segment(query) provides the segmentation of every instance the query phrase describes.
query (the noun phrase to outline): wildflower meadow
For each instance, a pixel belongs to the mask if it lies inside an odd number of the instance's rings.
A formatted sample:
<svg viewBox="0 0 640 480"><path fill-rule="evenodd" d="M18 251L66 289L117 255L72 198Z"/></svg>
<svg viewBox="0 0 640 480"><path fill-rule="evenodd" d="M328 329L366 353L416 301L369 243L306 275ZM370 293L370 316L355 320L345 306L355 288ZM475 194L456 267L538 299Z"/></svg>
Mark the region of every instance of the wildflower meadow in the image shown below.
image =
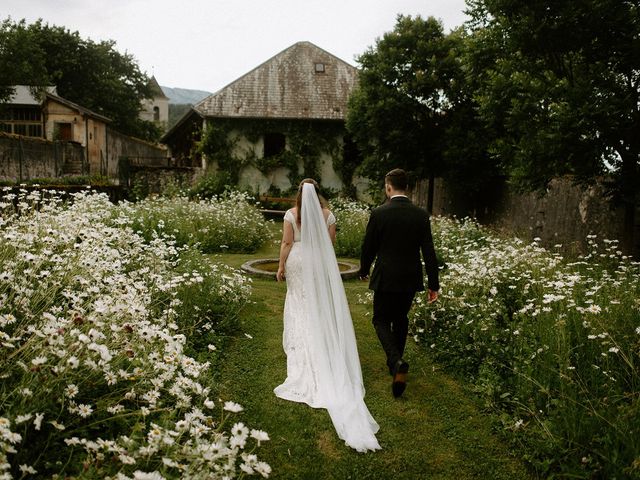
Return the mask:
<svg viewBox="0 0 640 480"><path fill-rule="evenodd" d="M236 191L228 191L220 195L209 198L191 200L185 196L148 198L139 202L125 204L121 207L127 217L132 219L132 228L137 231L148 241L164 233L174 238L177 245L193 245L205 253L221 252L248 253L256 251L269 237L267 223L252 203L252 197L245 193Z"/></svg>
<svg viewBox="0 0 640 480"><path fill-rule="evenodd" d="M0 418L0 478L93 478L97 479L234 478L248 474L270 475L271 467L257 458L256 450L269 435L240 421L242 406L230 399L218 398L206 357L214 359L218 348L214 340L222 333L232 331L238 311L249 301L251 281L232 268L210 262L192 245L198 242L176 240L178 228L150 233L149 223L141 222L140 211L148 218L168 218L168 205L161 201L121 206L112 205L105 195L81 193L65 204L54 194L23 191L15 195L6 192L0 201ZM215 201L198 206L213 215ZM178 201L176 209L191 208ZM200 361L190 354L199 352Z"/></svg>
<svg viewBox="0 0 640 480"><path fill-rule="evenodd" d="M432 219L436 248L443 261L441 298L436 304L428 305L419 297L413 314L412 327L416 341L422 342L438 362L451 368L472 383L488 408L497 413L502 431L521 448L527 460L544 476L560 474L569 478L640 478L640 377L638 361L640 352L640 264L622 255L616 242L589 237L590 251L576 259L565 259L559 254L526 242L495 236L472 220Z"/></svg>

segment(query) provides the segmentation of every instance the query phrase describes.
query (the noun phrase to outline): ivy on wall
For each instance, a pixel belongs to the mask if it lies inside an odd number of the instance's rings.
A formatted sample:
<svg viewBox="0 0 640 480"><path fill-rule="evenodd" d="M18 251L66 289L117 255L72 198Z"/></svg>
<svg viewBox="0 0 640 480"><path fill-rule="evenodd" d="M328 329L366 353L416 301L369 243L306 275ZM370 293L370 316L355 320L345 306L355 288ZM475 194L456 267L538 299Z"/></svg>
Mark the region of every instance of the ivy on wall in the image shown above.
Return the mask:
<svg viewBox="0 0 640 480"><path fill-rule="evenodd" d="M320 158L322 153L326 153L333 159L334 165L342 165L342 139L345 133L343 122L325 121L260 119L217 119L208 121L198 146L200 152L218 164L219 168L229 174L233 182L238 183L240 171L247 166L253 166L266 176L277 168L284 167L289 171L288 177L292 185L297 185L304 177L320 178ZM266 157L257 154L256 148L262 141L264 135L269 133L282 133L286 139L286 147L282 152ZM239 141L243 137L252 144L250 148L240 148ZM343 178L346 184L350 179ZM341 174L340 170L336 168L336 172Z"/></svg>

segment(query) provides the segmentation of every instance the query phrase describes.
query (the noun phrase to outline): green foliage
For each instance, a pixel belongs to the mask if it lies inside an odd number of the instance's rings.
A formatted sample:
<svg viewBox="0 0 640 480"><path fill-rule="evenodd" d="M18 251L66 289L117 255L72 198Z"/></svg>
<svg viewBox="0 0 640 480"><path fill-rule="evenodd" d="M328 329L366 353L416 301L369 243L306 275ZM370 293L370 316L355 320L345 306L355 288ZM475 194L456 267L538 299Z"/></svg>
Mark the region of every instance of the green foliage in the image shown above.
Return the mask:
<svg viewBox="0 0 640 480"><path fill-rule="evenodd" d="M19 182L19 184L48 186L51 185L76 185L107 186L112 185L111 179L99 174L94 175L66 176L54 178L33 178ZM16 182L6 182L6 185L16 185Z"/></svg>
<svg viewBox="0 0 640 480"><path fill-rule="evenodd" d="M627 206L629 218L627 229L633 225L633 207L640 199L640 135L639 71L640 65L637 43L640 26L640 10L636 2L621 2L614 0L531 2L524 0L473 0L469 2L474 33L468 62L470 70L480 81L476 96L480 113L490 132L490 150L501 162L515 183L525 189L542 189L557 175L571 174L580 182L592 182L604 173L613 173L612 193Z"/></svg>
<svg viewBox="0 0 640 480"><path fill-rule="evenodd" d="M207 173L197 180L196 184L189 189L189 197L193 198L196 197L204 199L208 199L222 194L231 189L234 182L230 173L222 170L217 172L209 172Z"/></svg>
<svg viewBox="0 0 640 480"><path fill-rule="evenodd" d="M335 159L342 156L341 144L342 126L337 122L326 122L322 123L299 120L254 120L250 119L234 120L217 119L207 123L198 147L201 153L211 160L217 162L219 170L228 173L233 183L237 183L240 170L245 166L251 165L267 175L277 168L283 167L289 169L289 180L295 186L305 177L319 178L319 167L318 162L322 153L327 153ZM257 152L258 144L265 134L275 132L285 134L287 143L284 151L276 155L264 157ZM238 141L241 136L246 138L251 144L241 149Z"/></svg>
<svg viewBox="0 0 640 480"><path fill-rule="evenodd" d="M167 126L167 130L171 129L183 116L187 111L189 111L192 105L190 104L177 104L169 103L168 107L169 113L168 123Z"/></svg>
<svg viewBox="0 0 640 480"><path fill-rule="evenodd" d="M483 180L495 173L495 168L486 152L483 129L477 118L473 97L474 79L467 75L463 61L466 55L466 36L460 31L445 34L441 23L432 17L425 19L419 17L399 16L394 30L387 33L371 48L357 59L362 66L359 78L359 86L350 99L346 127L365 157L360 172L372 179L381 179L390 168L401 167L413 173L415 177L443 176L451 179L467 191L477 191L481 188Z"/></svg>
<svg viewBox="0 0 640 480"><path fill-rule="evenodd" d="M438 361L472 380L486 405L498 414L504 433L527 454L527 459L541 475L583 478L637 478L637 459L640 454L638 422L629 420L640 416L640 376L638 371L640 304L640 264L620 255L617 242L589 240L591 252L571 263L535 244L527 245L516 239L498 238L472 221L461 222L433 217L434 241L447 266L441 273L442 295L437 304L427 305L419 297L413 319L413 332L429 349Z"/></svg>
<svg viewBox="0 0 640 480"><path fill-rule="evenodd" d="M29 25L25 20L15 22L8 18L0 26L0 85L23 84L41 86L56 85L58 94L62 97L110 118L115 129L123 133L156 142L160 135L158 128L151 123L139 119L138 115L142 107L141 100L152 97L148 77L141 71L132 55L118 53L112 40L96 42L81 38L78 32L72 32L64 27L50 26L41 20ZM6 88L0 91L0 101L7 98L9 92Z"/></svg>
<svg viewBox="0 0 640 480"><path fill-rule="evenodd" d="M129 198L133 201L139 201L144 199L148 197L150 193L150 186L148 182L146 177L142 176L137 176L132 182L131 188L129 192Z"/></svg>

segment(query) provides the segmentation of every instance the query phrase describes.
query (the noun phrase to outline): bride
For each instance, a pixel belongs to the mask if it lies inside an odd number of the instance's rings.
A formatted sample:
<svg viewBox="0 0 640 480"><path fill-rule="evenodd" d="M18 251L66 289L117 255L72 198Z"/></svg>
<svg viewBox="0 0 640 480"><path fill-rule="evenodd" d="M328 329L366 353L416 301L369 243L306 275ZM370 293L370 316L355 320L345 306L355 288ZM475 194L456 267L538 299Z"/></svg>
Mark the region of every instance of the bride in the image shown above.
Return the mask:
<svg viewBox="0 0 640 480"><path fill-rule="evenodd" d="M295 207L285 213L277 280L282 281L286 276L287 290L284 308L284 323L283 344L287 359L287 377L284 383L273 389L276 396L287 400L306 403L311 407L327 409L339 437L349 446L360 452L381 449L375 435L379 428L364 403L364 389L354 331L345 293L332 244L335 240L336 219L328 209L321 206L318 183L312 179L305 179L300 183Z"/></svg>

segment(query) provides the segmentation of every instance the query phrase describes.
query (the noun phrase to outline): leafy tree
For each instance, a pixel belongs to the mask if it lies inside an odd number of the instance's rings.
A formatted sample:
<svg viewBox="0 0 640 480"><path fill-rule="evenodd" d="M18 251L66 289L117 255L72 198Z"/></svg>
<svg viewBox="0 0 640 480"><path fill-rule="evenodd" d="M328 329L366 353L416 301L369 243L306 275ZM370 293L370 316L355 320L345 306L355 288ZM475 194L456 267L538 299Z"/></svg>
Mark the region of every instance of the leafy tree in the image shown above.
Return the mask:
<svg viewBox="0 0 640 480"><path fill-rule="evenodd" d="M0 91L0 101L8 97L12 90L6 86L21 84L38 86L55 85L60 96L110 118L115 129L127 134L151 140L157 140L162 132L150 122L138 119L142 99L153 97L148 78L139 68L132 55L119 53L115 48L115 42L110 40L97 42L82 39L77 32L72 32L63 27L51 26L41 20L29 25L25 21L15 22L9 18L0 23L0 84L5 86Z"/></svg>
<svg viewBox="0 0 640 480"><path fill-rule="evenodd" d="M184 115L191 108L192 104L175 104L169 103L168 108L168 119L167 130L171 129Z"/></svg>
<svg viewBox="0 0 640 480"><path fill-rule="evenodd" d="M612 179L611 192L625 207L625 248L632 249L635 204L639 201L640 183L640 42L640 7L637 1L609 0L558 0L553 2L520 0L468 0L474 34L470 68L481 80L477 98L482 116L491 134L491 152L499 158L517 185L530 189L544 188L554 176L572 174L578 182L591 182L604 174Z"/></svg>
<svg viewBox="0 0 640 480"><path fill-rule="evenodd" d="M472 92L474 80L467 75L462 61L465 57L466 41L464 32L458 31L446 35L440 22L432 17L426 18L399 15L393 31L387 33L357 59L361 65L358 87L350 99L347 120L347 128L363 154L361 173L371 178L380 179L385 172L394 167L402 167L419 178L446 177L465 187L482 185L479 176L496 173L486 152L482 125L477 119Z"/></svg>

